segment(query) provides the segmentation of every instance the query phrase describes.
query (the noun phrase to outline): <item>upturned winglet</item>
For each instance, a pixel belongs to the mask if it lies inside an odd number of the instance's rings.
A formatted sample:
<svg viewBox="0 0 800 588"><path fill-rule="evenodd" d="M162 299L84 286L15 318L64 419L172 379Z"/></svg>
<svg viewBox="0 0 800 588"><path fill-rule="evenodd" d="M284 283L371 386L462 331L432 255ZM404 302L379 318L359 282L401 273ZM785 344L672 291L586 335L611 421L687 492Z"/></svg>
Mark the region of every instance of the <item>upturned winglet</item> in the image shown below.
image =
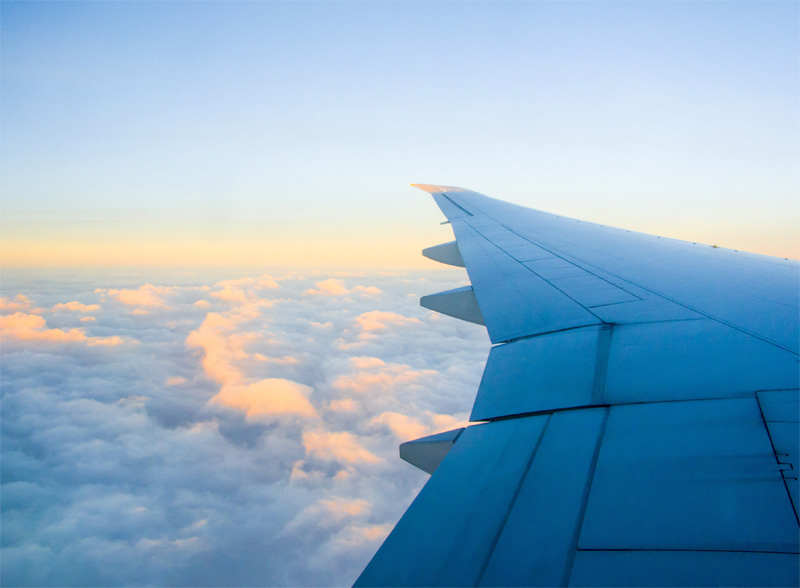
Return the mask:
<svg viewBox="0 0 800 588"><path fill-rule="evenodd" d="M449 192L461 192L466 191L462 188L449 186L436 185L418 184L409 184L413 187L418 188L431 194Z"/></svg>

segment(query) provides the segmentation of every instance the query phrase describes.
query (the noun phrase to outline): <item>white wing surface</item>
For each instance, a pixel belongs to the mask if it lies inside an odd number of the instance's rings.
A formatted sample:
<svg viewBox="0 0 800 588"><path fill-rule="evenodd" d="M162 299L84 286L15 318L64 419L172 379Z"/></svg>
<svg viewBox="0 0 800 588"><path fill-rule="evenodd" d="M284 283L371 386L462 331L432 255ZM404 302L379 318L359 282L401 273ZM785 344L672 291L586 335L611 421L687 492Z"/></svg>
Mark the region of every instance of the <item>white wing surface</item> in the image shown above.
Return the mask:
<svg viewBox="0 0 800 588"><path fill-rule="evenodd" d="M473 426L403 444L400 456L434 474L357 581L356 586L713 586L798 585L798 414L800 410L800 267L796 262L652 236L571 219L505 203L458 187L417 185L432 195L452 226L456 241L424 250L432 259L467 268L470 286L422 298L424 307L486 326L493 344L471 415Z"/></svg>

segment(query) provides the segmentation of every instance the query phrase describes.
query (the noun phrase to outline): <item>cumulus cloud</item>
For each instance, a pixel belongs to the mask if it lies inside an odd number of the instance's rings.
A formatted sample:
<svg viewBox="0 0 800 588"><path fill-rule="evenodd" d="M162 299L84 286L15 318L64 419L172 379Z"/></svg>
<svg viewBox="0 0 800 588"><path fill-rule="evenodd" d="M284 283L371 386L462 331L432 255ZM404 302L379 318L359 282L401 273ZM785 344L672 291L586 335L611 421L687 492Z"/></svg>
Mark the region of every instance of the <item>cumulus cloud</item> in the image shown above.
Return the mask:
<svg viewBox="0 0 800 588"><path fill-rule="evenodd" d="M307 454L326 460L342 461L348 463L355 463L359 462L376 463L382 460L363 447L355 436L347 432L307 431L303 435L303 444Z"/></svg>
<svg viewBox="0 0 800 588"><path fill-rule="evenodd" d="M468 413L489 347L483 328L449 319L433 323L415 295L459 286L464 276L448 273L407 276L291 274L224 280L185 276L172 285L165 276L91 278L72 275L70 282L47 283L34 276L7 289L3 321L3 419L1 453L3 513L1 585L351 585L428 477L397 457L397 445L405 439L458 426ZM345 295L308 295L328 278L341 281ZM73 302L89 307L100 300L92 321ZM32 301L59 311L39 317Z"/></svg>
<svg viewBox="0 0 800 588"><path fill-rule="evenodd" d="M17 311L30 309L34 302L24 294L18 294L12 299L5 297L0 298L0 311Z"/></svg>
<svg viewBox="0 0 800 588"><path fill-rule="evenodd" d="M365 542L374 542L383 541L391 531L394 526L389 523L374 525L351 525L345 528L336 541L347 546L359 545Z"/></svg>
<svg viewBox="0 0 800 588"><path fill-rule="evenodd" d="M399 438L403 441L407 441L425 436L427 428L419 419L395 412L388 411L370 419L370 424L385 424Z"/></svg>
<svg viewBox="0 0 800 588"><path fill-rule="evenodd" d="M342 399L338 399L332 400L329 404L329 409L333 411L340 412L354 412L358 410L360 404L351 398L344 398Z"/></svg>
<svg viewBox="0 0 800 588"><path fill-rule="evenodd" d="M90 346L114 346L123 344L125 340L118 336L104 337L87 337L83 329L75 328L64 330L57 328L47 328L46 320L42 316L18 312L0 317L0 332L4 337L24 341L43 341L53 343L62 343L75 342L84 343Z"/></svg>
<svg viewBox="0 0 800 588"><path fill-rule="evenodd" d="M38 315L16 312L12 314L0 317L0 330L5 337L27 340L41 340L54 342L85 341L86 337L82 329L71 329L67 331L60 329L48 329L44 318Z"/></svg>
<svg viewBox="0 0 800 588"><path fill-rule="evenodd" d="M315 288L309 288L303 292L307 295L332 296L337 296L351 294L355 294L363 296L375 296L379 295L384 291L374 286L357 285L349 290L342 279L334 278L328 279L316 282Z"/></svg>
<svg viewBox="0 0 800 588"><path fill-rule="evenodd" d="M348 293L349 291L345 286L343 280L332 278L326 280L320 281L316 283L316 288L309 289L305 291L305 294L334 296Z"/></svg>
<svg viewBox="0 0 800 588"><path fill-rule="evenodd" d="M373 331L384 330L391 326L399 326L420 325L419 319L412 317L408 317L389 311L380 311L376 310L361 314L355 320L363 331Z"/></svg>
<svg viewBox="0 0 800 588"><path fill-rule="evenodd" d="M360 294L368 296L376 296L382 293L382 290L378 288L373 286L369 286L357 285L352 290L353 294L354 293Z"/></svg>
<svg viewBox="0 0 800 588"><path fill-rule="evenodd" d="M258 300L260 290L271 289L277 289L281 285L271 276L266 274L257 278L249 277L221 281L215 284L215 290L210 293L211 296L219 300L231 303L241 303Z"/></svg>
<svg viewBox="0 0 800 588"><path fill-rule="evenodd" d="M308 398L312 391L310 387L289 380L278 378L266 378L249 384L231 383L223 385L219 393L212 398L210 402L241 410L250 418L292 415L303 417L318 417L317 413Z"/></svg>
<svg viewBox="0 0 800 588"><path fill-rule="evenodd" d="M180 386L185 384L188 382L187 378L180 376L169 376L165 382L165 386Z"/></svg>
<svg viewBox="0 0 800 588"><path fill-rule="evenodd" d="M92 346L115 346L124 344L125 340L121 337L117 336L113 336L109 337L92 337L87 339L87 345Z"/></svg>
<svg viewBox="0 0 800 588"><path fill-rule="evenodd" d="M363 367L357 367L358 371L349 374L337 376L331 384L332 388L354 392L360 394L373 393L387 390L391 388L417 382L427 377L435 376L439 373L435 370L415 370L405 364L386 364L380 360L375 364L363 366L366 362L361 357L353 360L354 365L359 365Z"/></svg>
<svg viewBox="0 0 800 588"><path fill-rule="evenodd" d="M330 499L324 499L319 501L321 505L325 507L335 518L340 518L358 516L368 514L371 509L371 504L367 500L361 499L351 499L340 497L333 497Z"/></svg>
<svg viewBox="0 0 800 588"><path fill-rule="evenodd" d="M399 440L403 442L445 431L468 426L468 421L459 419L447 414L437 414L430 411L424 411L420 418L391 411L386 411L370 419L369 425L385 425Z"/></svg>
<svg viewBox="0 0 800 588"><path fill-rule="evenodd" d="M164 294L169 293L169 288L161 287L150 284L145 284L136 289L96 289L95 292L106 295L113 300L128 306L159 308L167 307L163 298Z"/></svg>
<svg viewBox="0 0 800 588"><path fill-rule="evenodd" d="M266 363L283 364L296 364L300 361L296 358L291 356L273 357L267 356L261 353L254 353L253 357L258 360Z"/></svg>
<svg viewBox="0 0 800 588"><path fill-rule="evenodd" d="M95 311L100 309L100 305L94 304L87 305L76 301L73 301L65 303L59 303L53 306L52 310L55 312L64 311L80 312L82 313Z"/></svg>
<svg viewBox="0 0 800 588"><path fill-rule="evenodd" d="M232 315L209 313L198 329L190 333L186 340L189 347L199 347L204 352L203 365L206 374L221 385L220 390L209 402L243 411L248 418L261 418L287 416L309 417L313 418L318 416L308 397L313 391L310 387L282 378L267 378L256 380L249 378L239 366L240 361L252 357L265 363L298 363L290 356L283 358L271 358L259 353L248 353L246 345L262 337L256 332L238 332L237 326L250 315L246 312Z"/></svg>
<svg viewBox="0 0 800 588"><path fill-rule="evenodd" d="M360 356L350 358L350 362L352 366L356 369L361 370L379 367L381 368L387 364L384 361L378 358L374 357L364 357Z"/></svg>

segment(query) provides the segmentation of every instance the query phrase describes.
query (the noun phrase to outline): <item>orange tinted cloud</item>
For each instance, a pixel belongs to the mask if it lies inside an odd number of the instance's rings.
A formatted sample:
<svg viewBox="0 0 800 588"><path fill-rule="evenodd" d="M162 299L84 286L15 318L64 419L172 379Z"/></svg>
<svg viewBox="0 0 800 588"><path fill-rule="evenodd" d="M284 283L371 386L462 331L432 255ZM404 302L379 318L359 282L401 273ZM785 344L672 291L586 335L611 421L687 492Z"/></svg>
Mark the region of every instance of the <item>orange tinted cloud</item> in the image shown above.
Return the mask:
<svg viewBox="0 0 800 588"><path fill-rule="evenodd" d="M359 405L355 400L347 398L341 399L332 400L329 405L329 409L335 412L353 412L357 410Z"/></svg>
<svg viewBox="0 0 800 588"><path fill-rule="evenodd" d="M62 311L87 312L95 311L100 309L100 306L96 304L86 305L81 303L77 301L73 301L65 303L59 303L54 306L52 310L55 312Z"/></svg>
<svg viewBox="0 0 800 588"><path fill-rule="evenodd" d="M351 463L363 462L368 463L376 463L382 460L360 445L357 438L352 434L345 432L305 431L303 435L303 444L307 455L312 455L321 459Z"/></svg>
<svg viewBox="0 0 800 588"><path fill-rule="evenodd" d="M368 296L375 296L382 293L384 291L379 288L372 286L368 286L356 285L352 290L352 292Z"/></svg>
<svg viewBox="0 0 800 588"><path fill-rule="evenodd" d="M327 511L337 519L341 519L347 517L353 517L367 514L371 511L372 505L367 500L355 498L356 499L349 499L338 497L334 497L331 499L323 499L318 502L325 507Z"/></svg>
<svg viewBox="0 0 800 588"><path fill-rule="evenodd" d="M356 319L357 324L365 331L383 330L390 326L396 326L417 325L422 323L418 319L404 316L393 312L376 310L361 314Z"/></svg>
<svg viewBox="0 0 800 588"><path fill-rule="evenodd" d="M378 365L374 371L360 371L350 375L342 375L335 378L331 385L333 389L354 391L360 393L387 390L395 386L411 383L426 377L438 374L435 370L413 370L407 365L400 364Z"/></svg>
<svg viewBox="0 0 800 588"><path fill-rule="evenodd" d="M336 542L348 548L354 547L369 542L376 542L384 540L394 527L394 523L387 523L375 525L348 525L336 539Z"/></svg>
<svg viewBox="0 0 800 588"><path fill-rule="evenodd" d="M386 365L385 362L378 358L363 356L358 357L354 357L350 358L350 362L353 367L357 369L366 369L374 367L382 367Z"/></svg>
<svg viewBox="0 0 800 588"><path fill-rule="evenodd" d="M355 530L368 541L383 540L395 526L391 523L385 523L385 524L360 527L351 527Z"/></svg>
<svg viewBox="0 0 800 588"><path fill-rule="evenodd" d="M112 336L110 337L98 337L88 338L87 343L90 346L115 346L123 344L125 340L118 336Z"/></svg>
<svg viewBox="0 0 800 588"><path fill-rule="evenodd" d="M248 277L236 279L220 281L214 286L220 289L210 293L211 296L223 301L235 303L241 303L258 300L258 296L255 294L255 290L272 289L281 287L271 276L266 274L258 278Z"/></svg>
<svg viewBox="0 0 800 588"><path fill-rule="evenodd" d="M210 378L222 384L240 382L243 378L239 369L234 366L234 361L247 356L241 347L242 339L228 338L228 333L235 328L236 322L218 313L208 313L204 321L199 328L189 334L186 340L188 347L200 347L204 353L204 357L202 361L204 370Z"/></svg>
<svg viewBox="0 0 800 588"><path fill-rule="evenodd" d="M386 411L370 420L370 425L383 425L390 429L395 436L401 441L406 441L457 428L471 426L468 421L460 420L450 415L434 413L430 411L424 411L419 417L412 417L396 412Z"/></svg>
<svg viewBox="0 0 800 588"><path fill-rule="evenodd" d="M20 310L24 310L29 308L33 305L33 301L23 294L19 294L12 299L6 297L0 298L0 311Z"/></svg>
<svg viewBox="0 0 800 588"><path fill-rule="evenodd" d="M363 296L375 296L384 292L378 287L357 285L352 289L348 289L341 279L331 278L326 280L320 281L315 284L316 288L304 290L304 294L311 295L335 296L349 294L357 294Z"/></svg>
<svg viewBox="0 0 800 588"><path fill-rule="evenodd" d="M150 284L146 284L136 289L97 289L96 292L105 293L113 299L123 304L131 306L158 307L166 307L165 300L160 296L170 290L167 288L160 287Z"/></svg>
<svg viewBox="0 0 800 588"><path fill-rule="evenodd" d="M371 424L384 424L402 441L406 441L423 437L427 434L428 428L418 419L394 412L385 412L369 420Z"/></svg>
<svg viewBox="0 0 800 588"><path fill-rule="evenodd" d="M247 292L239 288L233 287L224 287L223 289L210 293L211 296L226 302L246 302L252 297L248 297Z"/></svg>
<svg viewBox="0 0 800 588"><path fill-rule="evenodd" d="M293 416L317 418L318 414L308 398L313 390L309 387L290 380L279 378L269 378L253 381L248 379L237 363L249 357L271 359L259 354L251 355L246 349L247 345L261 336L257 333L239 332L239 324L250 316L246 311L238 314L228 315L209 312L200 327L190 333L186 340L187 346L200 348L204 355L202 363L206 375L220 384L220 390L209 402L243 411L247 418L262 418L270 416ZM276 359L275 363L296 363L296 359L288 357Z"/></svg>
<svg viewBox="0 0 800 588"><path fill-rule="evenodd" d="M316 283L316 289L308 289L303 293L314 295L319 295L334 296L348 293L349 291L345 286L343 280L331 278L331 279L324 280Z"/></svg>
<svg viewBox="0 0 800 588"><path fill-rule="evenodd" d="M289 415L313 418L318 416L316 411L308 399L313 390L309 387L290 380L278 378L268 378L248 384L231 384L223 385L218 394L212 398L210 402L241 410L245 413L247 418L255 418L276 415Z"/></svg>
<svg viewBox="0 0 800 588"><path fill-rule="evenodd" d="M267 363L279 364L281 365L296 364L300 362L297 358L290 356L274 357L266 356L260 353L256 353L252 356L259 361Z"/></svg>
<svg viewBox="0 0 800 588"><path fill-rule="evenodd" d="M87 337L82 329L73 328L66 331L61 329L48 329L44 318L36 315L17 312L10 315L0 317L0 332L6 337L22 340L36 340L56 343L77 342L83 342L90 346L102 345L113 346L119 345L125 342L121 337Z"/></svg>

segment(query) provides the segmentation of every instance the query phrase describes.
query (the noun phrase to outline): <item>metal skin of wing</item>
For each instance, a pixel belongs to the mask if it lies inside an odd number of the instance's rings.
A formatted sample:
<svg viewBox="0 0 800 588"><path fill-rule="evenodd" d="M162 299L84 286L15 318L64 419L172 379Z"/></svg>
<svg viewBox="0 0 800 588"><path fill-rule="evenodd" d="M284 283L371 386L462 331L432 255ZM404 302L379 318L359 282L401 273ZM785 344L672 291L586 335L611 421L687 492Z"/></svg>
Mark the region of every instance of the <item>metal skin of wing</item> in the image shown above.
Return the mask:
<svg viewBox="0 0 800 588"><path fill-rule="evenodd" d="M456 241L424 250L425 256L467 269L470 286L422 298L423 307L486 326L492 346L470 419L475 425L402 444L400 456L433 475L356 581L356 586L798 586L800 562L798 514L798 414L800 410L800 267L797 262L652 236L562 217L502 202L459 187L416 185L431 194L452 226Z"/></svg>

